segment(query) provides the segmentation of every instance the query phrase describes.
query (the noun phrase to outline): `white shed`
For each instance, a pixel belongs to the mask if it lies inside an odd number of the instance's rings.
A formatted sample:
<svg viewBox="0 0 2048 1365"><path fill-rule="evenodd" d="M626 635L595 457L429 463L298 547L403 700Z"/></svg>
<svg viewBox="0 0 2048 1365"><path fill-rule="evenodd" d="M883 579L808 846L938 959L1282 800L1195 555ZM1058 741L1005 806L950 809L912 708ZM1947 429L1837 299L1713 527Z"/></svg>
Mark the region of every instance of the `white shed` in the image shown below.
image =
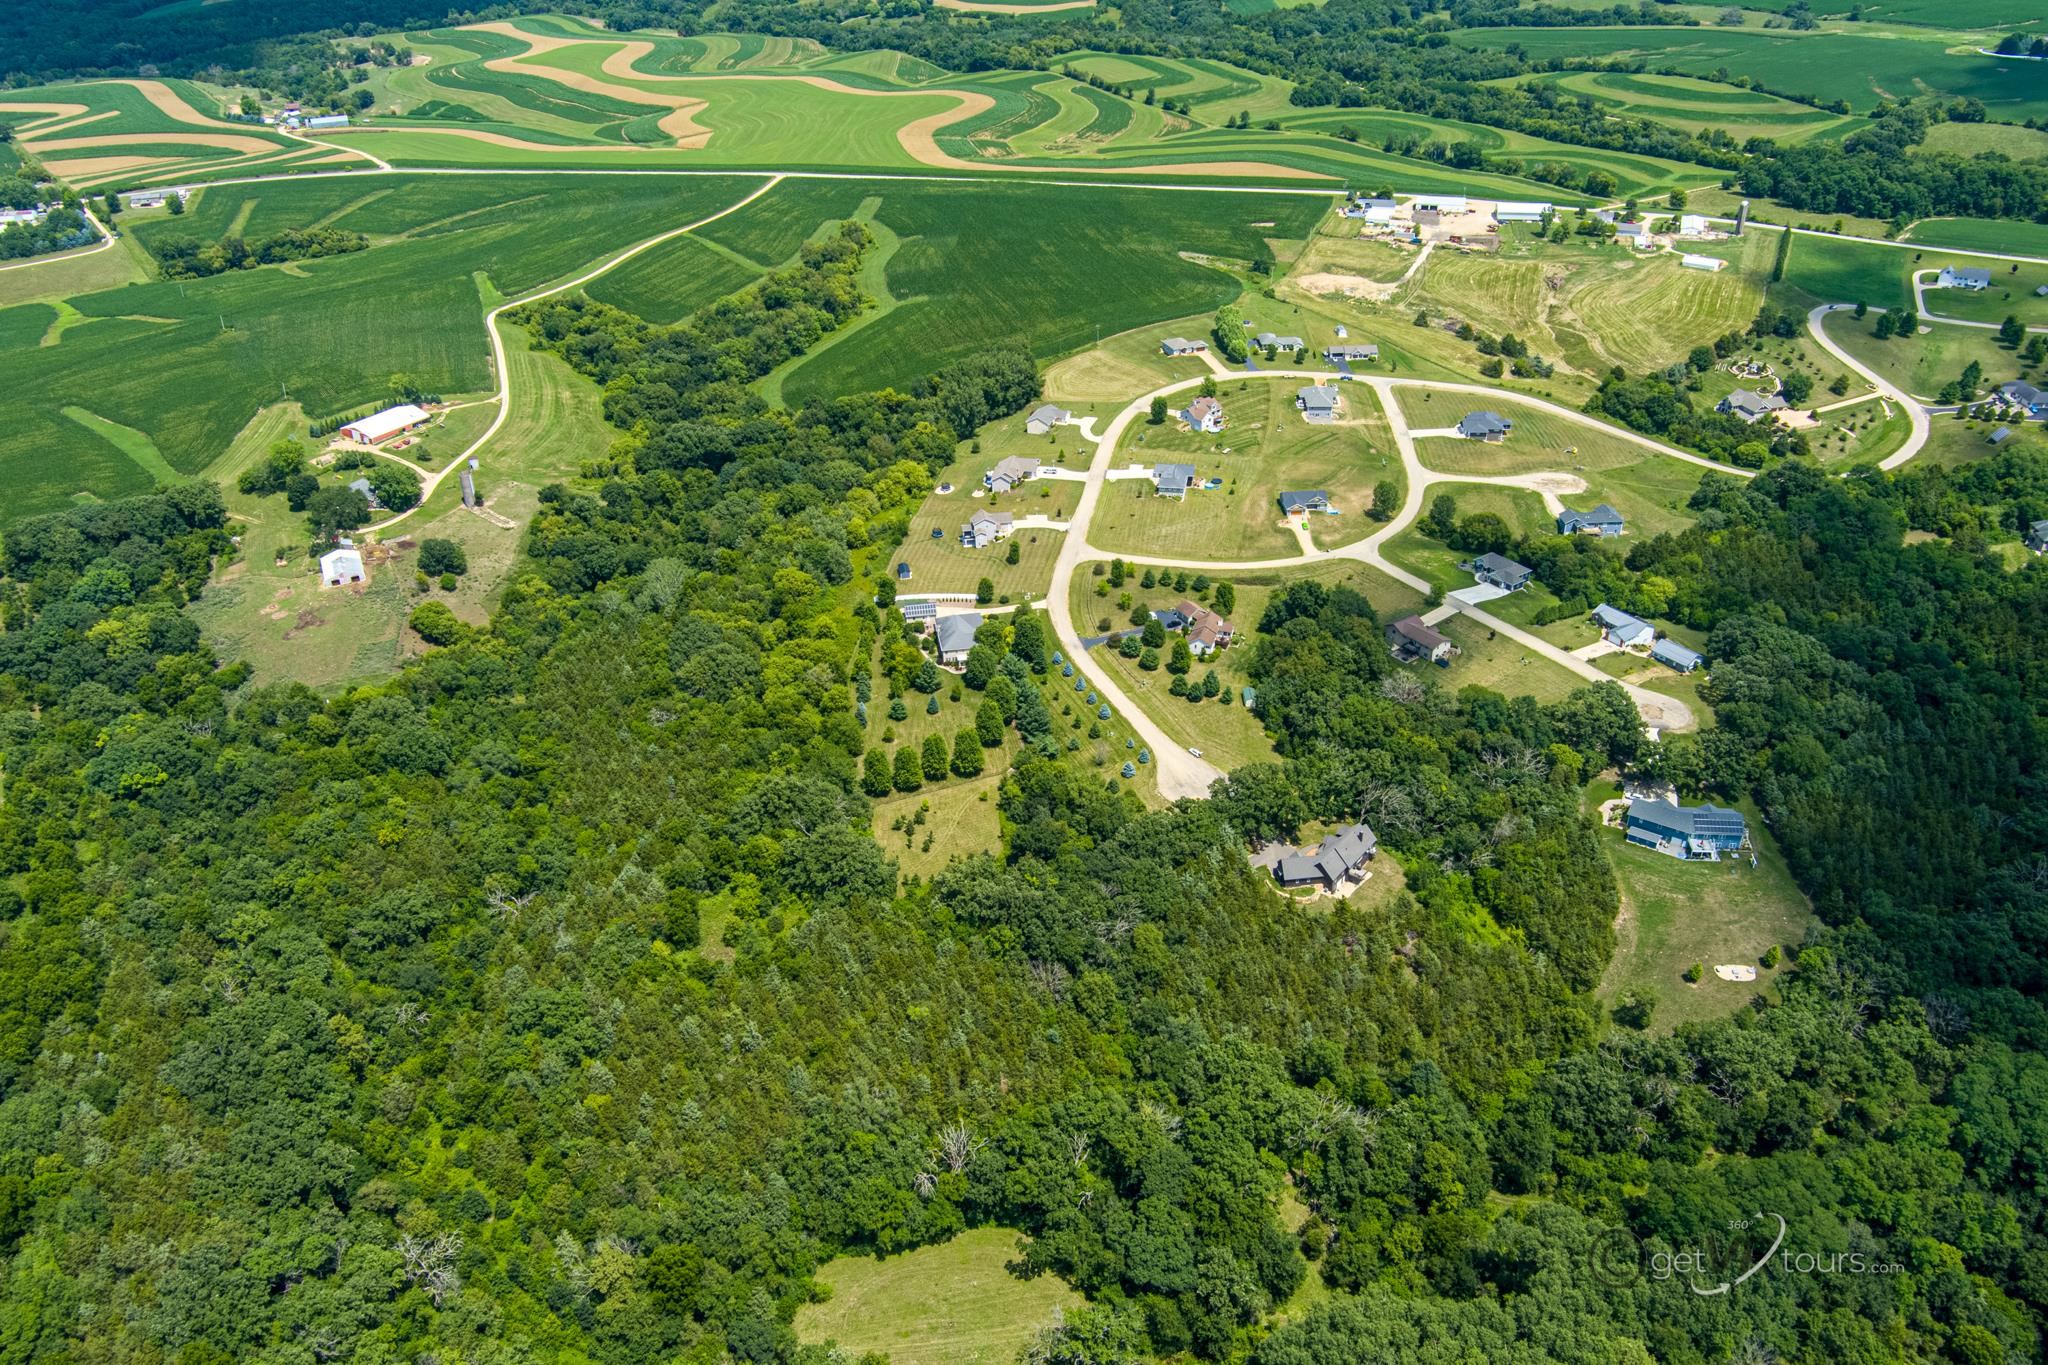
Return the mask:
<svg viewBox="0 0 2048 1365"><path fill-rule="evenodd" d="M384 410L341 427L338 434L344 438L362 444L374 444L426 423L431 418L427 412L416 405L404 404Z"/></svg>
<svg viewBox="0 0 2048 1365"><path fill-rule="evenodd" d="M329 586L336 586L364 581L366 577L365 567L360 551L351 544L345 543L321 557L320 562L322 583Z"/></svg>
<svg viewBox="0 0 2048 1365"><path fill-rule="evenodd" d="M1681 267L1716 272L1725 268L1727 262L1721 259L1697 254L1683 254L1680 261Z"/></svg>

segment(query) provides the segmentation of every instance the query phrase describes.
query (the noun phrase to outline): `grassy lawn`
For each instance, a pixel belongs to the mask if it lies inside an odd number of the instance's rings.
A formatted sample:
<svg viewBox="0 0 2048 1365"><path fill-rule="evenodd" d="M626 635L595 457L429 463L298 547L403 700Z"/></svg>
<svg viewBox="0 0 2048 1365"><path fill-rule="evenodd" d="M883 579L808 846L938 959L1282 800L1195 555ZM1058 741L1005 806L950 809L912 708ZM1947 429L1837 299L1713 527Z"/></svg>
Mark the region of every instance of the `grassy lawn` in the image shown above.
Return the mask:
<svg viewBox="0 0 2048 1365"><path fill-rule="evenodd" d="M1761 967L1760 956L1773 944L1797 947L1812 919L1810 908L1792 880L1777 846L1754 809L1744 803L1759 861L1754 869L1744 860L1685 862L1627 844L1618 828L1597 832L1614 868L1622 895L1615 952L1598 994L1610 1005L1625 990L1652 990L1658 998L1652 1028L1665 1032L1681 1023L1732 1013L1759 992L1769 993L1777 972ZM1755 983L1721 981L1713 972L1717 964L1756 965L1759 977ZM1588 788L1588 807L1619 793L1610 783L1596 783ZM1682 973L1696 961L1707 969L1699 983L1685 983Z"/></svg>
<svg viewBox="0 0 2048 1365"><path fill-rule="evenodd" d="M1452 690L1476 684L1507 696L1528 695L1540 702L1554 702L1589 684L1585 678L1524 648L1513 640L1495 636L1490 629L1461 615L1452 615L1436 627L1462 650L1446 668L1428 668L1425 673Z"/></svg>
<svg viewBox="0 0 2048 1365"><path fill-rule="evenodd" d="M1929 331L1911 337L1880 340L1873 335L1871 320L1856 320L1850 313L1831 314L1824 324L1829 336L1853 355L1909 393L1932 399L1950 381L1958 377L1972 360L1980 364L1986 389L2023 375L2025 368L2016 354L1999 344L1993 331L1933 324Z"/></svg>
<svg viewBox="0 0 2048 1365"><path fill-rule="evenodd" d="M1059 403L1124 403L1139 395L1172 382L1206 373L1206 365L1198 358L1169 358L1161 352L1160 343L1169 336L1206 338L1213 320L1212 314L1201 314L1133 329L1104 339L1094 346L1053 364L1045 372L1044 397Z"/></svg>
<svg viewBox="0 0 2048 1365"><path fill-rule="evenodd" d="M1358 539L1373 485L1384 478L1399 481L1399 464L1373 394L1362 385L1344 385L1346 410L1340 423L1314 426L1303 421L1294 402L1301 381L1252 379L1223 381L1219 393L1230 425L1217 436L1183 431L1171 416L1163 426L1135 423L1116 455L1115 465L1177 461L1194 464L1200 479L1222 478L1222 488L1191 490L1184 500L1157 497L1147 480L1121 480L1105 486L1089 532L1092 543L1112 551L1207 560L1278 558L1299 553L1299 543L1281 515L1277 495L1288 489L1325 488L1341 512L1342 527L1325 531L1339 541Z"/></svg>
<svg viewBox="0 0 2048 1365"><path fill-rule="evenodd" d="M1080 1307L1081 1297L1051 1275L1020 1281L1004 1267L1017 1256L1021 1234L996 1227L966 1231L948 1242L884 1259L843 1256L818 1269L815 1278L830 1291L826 1302L803 1305L794 1321L797 1338L807 1343L835 1343L848 1354L883 1352L894 1365L1006 1365L1058 1313Z"/></svg>

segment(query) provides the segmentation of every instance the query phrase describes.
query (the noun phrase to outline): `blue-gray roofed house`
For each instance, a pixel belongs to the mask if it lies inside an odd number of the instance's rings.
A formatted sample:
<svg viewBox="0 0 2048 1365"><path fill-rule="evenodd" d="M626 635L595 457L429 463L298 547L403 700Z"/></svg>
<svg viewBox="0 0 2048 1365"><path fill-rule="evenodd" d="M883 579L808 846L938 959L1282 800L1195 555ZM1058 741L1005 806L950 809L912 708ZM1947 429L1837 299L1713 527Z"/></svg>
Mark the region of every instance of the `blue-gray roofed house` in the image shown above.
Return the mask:
<svg viewBox="0 0 2048 1365"><path fill-rule="evenodd" d="M1603 602L1592 611L1591 616L1601 628L1604 638L1621 648L1648 647L1655 639L1655 629L1648 623Z"/></svg>
<svg viewBox="0 0 2048 1365"><path fill-rule="evenodd" d="M1568 509L1558 516L1557 525L1560 534L1591 534L1603 537L1615 537L1623 534L1625 526L1624 518L1610 505L1604 503L1588 511Z"/></svg>
<svg viewBox="0 0 2048 1365"><path fill-rule="evenodd" d="M1195 479L1195 469L1191 464L1179 463L1167 463L1154 466L1153 474L1156 495L1183 498Z"/></svg>
<svg viewBox="0 0 2048 1365"><path fill-rule="evenodd" d="M1705 662L1703 655L1667 637L1657 640L1652 646L1650 652L1652 658L1682 673L1688 673L1695 670Z"/></svg>
<svg viewBox="0 0 2048 1365"><path fill-rule="evenodd" d="M1376 837L1368 824L1358 823L1342 828L1327 836L1312 850L1305 849L1281 858L1273 869L1274 877L1282 886L1295 887L1320 883L1328 890L1335 891L1338 885L1350 879L1375 856Z"/></svg>
<svg viewBox="0 0 2048 1365"><path fill-rule="evenodd" d="M975 636L983 622L982 615L974 612L966 612L938 618L936 626L936 637L939 650L940 662L948 665L962 663L975 642Z"/></svg>
<svg viewBox="0 0 2048 1365"><path fill-rule="evenodd" d="M1633 801L1627 810L1625 838L1632 843L1681 859L1718 861L1723 853L1734 853L1750 846L1745 817L1740 812L1707 803L1697 806L1684 806L1661 800Z"/></svg>
<svg viewBox="0 0 2048 1365"><path fill-rule="evenodd" d="M1328 510L1330 505L1328 494L1323 490L1298 490L1284 492L1279 495L1279 502L1286 514L1291 515L1307 512L1323 512Z"/></svg>
<svg viewBox="0 0 2048 1365"><path fill-rule="evenodd" d="M1458 434L1467 438L1496 442L1502 441L1512 428L1512 422L1491 410L1471 412L1465 415L1456 426Z"/></svg>
<svg viewBox="0 0 2048 1365"><path fill-rule="evenodd" d="M1489 552L1473 560L1473 572L1480 583L1498 587L1510 592L1521 590L1533 576L1533 570L1496 553Z"/></svg>

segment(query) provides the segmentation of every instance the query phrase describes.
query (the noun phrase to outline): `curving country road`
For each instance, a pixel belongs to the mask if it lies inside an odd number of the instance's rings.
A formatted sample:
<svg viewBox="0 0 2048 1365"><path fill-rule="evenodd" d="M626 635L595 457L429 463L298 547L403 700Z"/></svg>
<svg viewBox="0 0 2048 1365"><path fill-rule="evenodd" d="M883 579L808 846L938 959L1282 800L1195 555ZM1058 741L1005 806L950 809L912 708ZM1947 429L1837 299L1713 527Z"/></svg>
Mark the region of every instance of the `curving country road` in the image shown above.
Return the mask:
<svg viewBox="0 0 2048 1365"><path fill-rule="evenodd" d="M1674 458L1741 477L1751 475L1608 424L1546 400L1476 385L1370 376L1359 381L1373 390L1387 417L1407 478L1407 492L1398 514L1368 537L1335 549L1264 560L1207 561L1118 553L1124 562L1222 573L1295 567L1337 558L1362 562L1419 592L1429 593L1431 583L1386 559L1381 547L1420 516L1431 484L1471 482L1467 477L1435 473L1420 463L1412 431L1393 396L1401 387L1509 398ZM1052 575L1046 606L1062 650L1079 665L1088 658L1072 614L1070 593L1073 576L1084 562L1112 556L1089 545L1087 532L1120 438L1134 420L1148 412L1153 398L1198 388L1204 376L1171 383L1136 397L1115 416L1101 434ZM1126 718L1152 753L1159 790L1168 800L1205 796L1223 771L1189 752L1143 711L1114 681L1097 670L1090 681L1099 695ZM1616 681L1590 662L1488 612L1450 597L1445 603L1485 627L1560 666L1596 682ZM1620 682L1648 724L1659 729L1686 730L1696 723L1689 707L1680 700ZM1258 377L1336 382L1342 377L1328 369L1259 370Z"/></svg>
<svg viewBox="0 0 2048 1365"><path fill-rule="evenodd" d="M1929 286L1928 278L1939 274L1934 270L1917 270L1911 275L1916 315L1928 321L1948 325L1995 331L1999 330L2003 324L1963 319L1934 312L1927 307L1925 295ZM2024 329L2029 333L2048 333L2048 325L2029 325Z"/></svg>
<svg viewBox="0 0 2048 1365"><path fill-rule="evenodd" d="M1906 463L1924 446L1931 436L1931 425L1924 405L1849 353L1826 333L1822 322L1830 313L1853 310L1853 305L1837 303L1817 306L1808 313L1807 328L1819 345L1843 365L1861 376L1875 389L1905 410L1909 423L1909 437L1898 450L1878 463L1881 469L1890 470Z"/></svg>

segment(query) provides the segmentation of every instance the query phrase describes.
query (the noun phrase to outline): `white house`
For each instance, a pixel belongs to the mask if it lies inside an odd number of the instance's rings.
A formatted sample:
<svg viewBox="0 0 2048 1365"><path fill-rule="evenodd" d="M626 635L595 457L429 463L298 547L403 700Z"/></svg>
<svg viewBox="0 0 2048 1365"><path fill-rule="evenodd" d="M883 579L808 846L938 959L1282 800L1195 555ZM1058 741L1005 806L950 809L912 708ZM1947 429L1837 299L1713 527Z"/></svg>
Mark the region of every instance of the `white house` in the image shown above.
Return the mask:
<svg viewBox="0 0 2048 1365"><path fill-rule="evenodd" d="M1163 340L1161 344L1162 352L1168 356L1177 356L1198 355L1209 350L1205 341L1180 337L1170 337Z"/></svg>
<svg viewBox="0 0 2048 1365"><path fill-rule="evenodd" d="M1717 272L1725 268L1727 263L1721 259L1703 255L1688 253L1681 256L1681 267L1712 272Z"/></svg>
<svg viewBox="0 0 2048 1365"><path fill-rule="evenodd" d="M426 411L412 404L402 404L340 427L338 434L345 439L361 444L377 444L394 436L427 423L431 417Z"/></svg>
<svg viewBox="0 0 2048 1365"><path fill-rule="evenodd" d="M324 584L332 586L363 582L367 576L360 551L345 539L338 547L320 558L321 577Z"/></svg>
<svg viewBox="0 0 2048 1365"><path fill-rule="evenodd" d="M1961 288L1980 291L1989 287L1992 272L1987 268L1959 268L1945 265L1940 271L1936 283L1939 288Z"/></svg>
<svg viewBox="0 0 2048 1365"><path fill-rule="evenodd" d="M1226 424L1221 404L1215 397L1204 395L1194 399L1180 415L1192 430L1212 434L1221 432Z"/></svg>

